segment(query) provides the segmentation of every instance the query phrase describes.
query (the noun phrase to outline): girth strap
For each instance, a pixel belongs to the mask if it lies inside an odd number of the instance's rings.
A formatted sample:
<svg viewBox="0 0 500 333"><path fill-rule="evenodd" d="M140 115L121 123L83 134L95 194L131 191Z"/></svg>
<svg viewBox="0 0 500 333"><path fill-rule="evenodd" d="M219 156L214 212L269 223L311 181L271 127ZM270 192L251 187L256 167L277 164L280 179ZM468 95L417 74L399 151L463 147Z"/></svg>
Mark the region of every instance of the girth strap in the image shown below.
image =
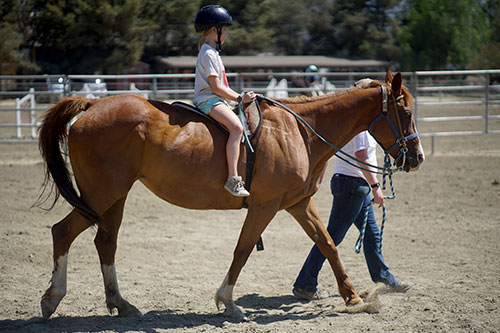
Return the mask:
<svg viewBox="0 0 500 333"><path fill-rule="evenodd" d="M243 128L243 135L242 140L246 148L246 167L245 188L250 192L252 182L253 178L253 172L255 161L255 151L252 145L251 140L257 133L257 132L260 127L260 122L255 132L248 135L250 131L247 120L245 116L242 103L239 101L237 109L237 114L242 124ZM261 235L256 244L257 251L261 251L265 249L264 248L262 237ZM243 197L243 208L248 208L248 204L247 197ZM258 111L259 117L261 117L261 112L260 108L259 103L255 103Z"/></svg>

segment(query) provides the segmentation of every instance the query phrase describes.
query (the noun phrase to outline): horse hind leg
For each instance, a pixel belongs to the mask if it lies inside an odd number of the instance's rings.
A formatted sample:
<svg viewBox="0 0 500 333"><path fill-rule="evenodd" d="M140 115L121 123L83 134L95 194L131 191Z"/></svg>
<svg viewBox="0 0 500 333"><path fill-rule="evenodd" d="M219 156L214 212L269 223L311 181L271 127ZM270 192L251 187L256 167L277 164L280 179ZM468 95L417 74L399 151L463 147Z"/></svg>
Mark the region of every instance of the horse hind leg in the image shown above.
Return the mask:
<svg viewBox="0 0 500 333"><path fill-rule="evenodd" d="M103 216L104 221L106 221L106 230L99 227L94 242L99 255L105 290L107 308L111 314L117 308L119 316L137 315L141 314L139 310L124 299L122 297L119 291L115 263L115 256L117 245L117 235L121 224L126 196L116 202Z"/></svg>
<svg viewBox="0 0 500 333"><path fill-rule="evenodd" d="M93 224L74 209L74 210L62 220L53 226L51 230L53 241L53 253L54 267L49 287L42 297L41 304L41 310L44 319L48 319L55 311L61 300L66 295L67 287L67 265L69 248L76 237Z"/></svg>

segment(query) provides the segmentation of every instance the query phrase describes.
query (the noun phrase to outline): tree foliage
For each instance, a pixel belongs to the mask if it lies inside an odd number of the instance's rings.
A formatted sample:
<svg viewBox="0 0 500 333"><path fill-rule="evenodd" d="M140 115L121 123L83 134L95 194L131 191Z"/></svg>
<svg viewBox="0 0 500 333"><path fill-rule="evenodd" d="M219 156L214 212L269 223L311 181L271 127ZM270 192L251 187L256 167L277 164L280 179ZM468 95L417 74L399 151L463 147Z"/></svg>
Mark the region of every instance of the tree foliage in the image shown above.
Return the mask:
<svg viewBox="0 0 500 333"><path fill-rule="evenodd" d="M141 0L34 0L32 24L33 32L29 41L35 50L37 63L48 73L62 72L67 73L118 73L133 64L141 56L145 42L151 28L147 21L140 17Z"/></svg>
<svg viewBox="0 0 500 333"><path fill-rule="evenodd" d="M488 40L491 34L491 30L485 13L476 0L414 0L406 20L407 24L401 29L399 36L401 50L399 60L400 64L406 69L432 70L446 68L465 68Z"/></svg>
<svg viewBox="0 0 500 333"><path fill-rule="evenodd" d="M395 31L398 27L398 23L395 16L395 12L398 1L394 0L353 1L345 0L334 1L332 27L331 31L334 50L334 54L347 57L353 57L351 56L378 58L386 60L393 60L397 52L395 48Z"/></svg>
<svg viewBox="0 0 500 333"><path fill-rule="evenodd" d="M26 17L24 17L21 7L22 3L20 1L12 0L5 0L0 3L0 74L16 74L20 69L25 68L31 70L35 70L38 68L29 59L27 55L22 52L22 46L24 39L23 31L25 31L25 27Z"/></svg>
<svg viewBox="0 0 500 333"><path fill-rule="evenodd" d="M473 69L500 69L500 20L498 19L500 16L500 2L497 0L487 0L481 2L482 7L487 16L492 32L491 37L489 42L482 46L480 51L473 59L469 67Z"/></svg>
<svg viewBox="0 0 500 333"><path fill-rule="evenodd" d="M389 61L400 70L416 70L454 68L465 68L473 66L498 66L500 55L496 51L500 42L499 0L221 0L216 2L228 9L235 20L223 49L226 55L268 53L294 55L321 55L356 58L376 58ZM3 0L0 4L0 73L26 72L61 73L119 73L141 59L147 62L158 56L196 55L199 37L194 30L194 17L198 9L214 2L210 0Z"/></svg>

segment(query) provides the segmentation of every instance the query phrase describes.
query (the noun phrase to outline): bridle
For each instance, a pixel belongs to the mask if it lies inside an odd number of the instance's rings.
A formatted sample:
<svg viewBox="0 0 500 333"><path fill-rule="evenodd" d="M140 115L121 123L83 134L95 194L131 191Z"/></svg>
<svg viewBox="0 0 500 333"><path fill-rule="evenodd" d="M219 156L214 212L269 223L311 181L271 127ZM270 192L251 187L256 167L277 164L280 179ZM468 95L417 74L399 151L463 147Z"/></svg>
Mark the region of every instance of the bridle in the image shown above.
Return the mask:
<svg viewBox="0 0 500 333"><path fill-rule="evenodd" d="M398 170L402 170L406 161L406 155L408 151L406 143L408 141L419 137L418 132L405 136L403 130L397 106L397 102L405 97L403 94L396 97L392 94L390 94L391 100L394 106L394 107L398 129L396 127L390 117L388 111L389 95L387 91L387 87L385 85L381 85L382 103L382 113L375 118L371 123L368 130L370 134L374 137L378 144L383 148L386 162L390 153L395 149L399 147L400 149L398 155L394 161L394 166L402 157L403 161L401 166L396 169ZM372 133L372 127L382 120L386 120L396 138L394 144L388 148L385 148L376 138Z"/></svg>

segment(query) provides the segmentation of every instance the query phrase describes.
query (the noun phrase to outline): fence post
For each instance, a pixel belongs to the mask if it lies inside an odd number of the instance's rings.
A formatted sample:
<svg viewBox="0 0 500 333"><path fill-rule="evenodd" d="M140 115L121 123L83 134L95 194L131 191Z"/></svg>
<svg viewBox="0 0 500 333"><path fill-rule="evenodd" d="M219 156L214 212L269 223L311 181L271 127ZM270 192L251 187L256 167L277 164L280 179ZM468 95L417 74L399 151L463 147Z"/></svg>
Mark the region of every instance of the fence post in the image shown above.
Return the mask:
<svg viewBox="0 0 500 333"><path fill-rule="evenodd" d="M36 124L35 101L35 88L30 88L28 94L22 98L16 98L16 138L19 139L23 138L22 131L23 126L22 121L22 113L23 105L26 101L30 101L30 118L29 116L31 128L32 129L31 134L32 138L36 138Z"/></svg>
<svg viewBox="0 0 500 333"><path fill-rule="evenodd" d="M434 155L435 147L435 135L432 135L431 138L431 155Z"/></svg>
<svg viewBox="0 0 500 333"><path fill-rule="evenodd" d="M415 110L414 115L414 120L415 118L417 129L418 127L418 76L416 72L413 72L412 79L413 77L412 87L413 85L414 97L415 102L414 105Z"/></svg>
<svg viewBox="0 0 500 333"><path fill-rule="evenodd" d="M485 133L488 133L489 131L488 124L489 126L488 120L489 122L489 104L488 106L489 100L489 77L490 75L488 71L485 75Z"/></svg>
<svg viewBox="0 0 500 333"><path fill-rule="evenodd" d="M157 98L157 92L158 86L157 77L154 77L153 80L153 99L156 100Z"/></svg>
<svg viewBox="0 0 500 333"><path fill-rule="evenodd" d="M63 97L67 97L70 95L71 87L71 80L69 80L67 75L66 73L63 77Z"/></svg>
<svg viewBox="0 0 500 333"><path fill-rule="evenodd" d="M22 132L21 121L22 123L21 114L21 104L20 98L16 98L16 126L17 124L16 131L16 137L17 139L21 139L22 137Z"/></svg>
<svg viewBox="0 0 500 333"><path fill-rule="evenodd" d="M239 87L239 91L242 92L244 91L244 80L242 74L238 72L237 75L237 79L239 82L238 81Z"/></svg>
<svg viewBox="0 0 500 333"><path fill-rule="evenodd" d="M34 88L30 88L30 98L31 108L30 112L31 128L31 136L34 140L37 136L37 126L36 121L35 102L35 90Z"/></svg>

